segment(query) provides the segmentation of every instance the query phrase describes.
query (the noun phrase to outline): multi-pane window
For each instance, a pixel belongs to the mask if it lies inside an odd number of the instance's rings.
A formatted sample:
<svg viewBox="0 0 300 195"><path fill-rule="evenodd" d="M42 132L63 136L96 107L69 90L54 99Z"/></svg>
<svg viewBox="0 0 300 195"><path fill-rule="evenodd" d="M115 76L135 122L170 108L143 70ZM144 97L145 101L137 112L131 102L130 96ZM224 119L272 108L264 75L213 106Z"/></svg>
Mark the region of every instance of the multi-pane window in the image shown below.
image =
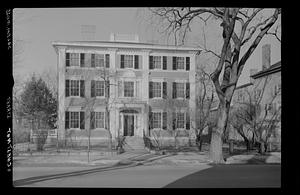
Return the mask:
<svg viewBox="0 0 300 195"><path fill-rule="evenodd" d="M186 84L182 83L176 83L176 94L177 92L176 97L179 98L184 98L185 96L185 95L184 91L185 93L184 86Z"/></svg>
<svg viewBox="0 0 300 195"><path fill-rule="evenodd" d="M80 65L79 61L80 57L79 53L71 53L69 54L70 56L70 60L69 58L70 64L70 66L79 66Z"/></svg>
<svg viewBox="0 0 300 195"><path fill-rule="evenodd" d="M183 69L184 70L185 69L184 64L184 57L177 57L176 62L176 67L177 65L176 69Z"/></svg>
<svg viewBox="0 0 300 195"><path fill-rule="evenodd" d="M161 60L161 56L153 56L153 68L156 69L161 69L162 64Z"/></svg>
<svg viewBox="0 0 300 195"><path fill-rule="evenodd" d="M134 82L132 81L124 81L124 97L134 97Z"/></svg>
<svg viewBox="0 0 300 195"><path fill-rule="evenodd" d="M104 67L105 65L105 58L104 54L95 54L95 67Z"/></svg>
<svg viewBox="0 0 300 195"><path fill-rule="evenodd" d="M156 128L161 128L162 121L161 117L162 119L162 115L161 112L153 112L152 115L152 122L154 130Z"/></svg>
<svg viewBox="0 0 300 195"><path fill-rule="evenodd" d="M162 88L161 90L162 86L161 88L161 82L153 82L152 87L153 97L163 97L161 96Z"/></svg>
<svg viewBox="0 0 300 195"><path fill-rule="evenodd" d="M73 96L79 96L79 80L70 80L70 95Z"/></svg>
<svg viewBox="0 0 300 195"><path fill-rule="evenodd" d="M94 115L95 119L95 128L104 128L105 119L104 114L104 112L95 112L95 117Z"/></svg>
<svg viewBox="0 0 300 195"><path fill-rule="evenodd" d="M105 92L105 85L104 81L95 81L95 96L104 96Z"/></svg>
<svg viewBox="0 0 300 195"><path fill-rule="evenodd" d="M133 55L124 55L124 68L133 68Z"/></svg>
<svg viewBox="0 0 300 195"><path fill-rule="evenodd" d="M79 112L70 112L70 128L79 128L79 120L80 122L79 116Z"/></svg>
<svg viewBox="0 0 300 195"><path fill-rule="evenodd" d="M181 129L185 128L185 120L184 113L180 112L178 112L177 115L176 120L177 118L177 128Z"/></svg>

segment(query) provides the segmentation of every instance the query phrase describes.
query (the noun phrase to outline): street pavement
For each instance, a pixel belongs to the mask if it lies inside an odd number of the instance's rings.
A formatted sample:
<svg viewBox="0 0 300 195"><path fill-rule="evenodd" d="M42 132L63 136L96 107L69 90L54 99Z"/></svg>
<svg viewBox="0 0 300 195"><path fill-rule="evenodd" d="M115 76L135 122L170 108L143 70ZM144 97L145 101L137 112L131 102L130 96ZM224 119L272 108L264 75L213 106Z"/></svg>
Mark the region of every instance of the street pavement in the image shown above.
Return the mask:
<svg viewBox="0 0 300 195"><path fill-rule="evenodd" d="M217 165L205 170L202 170L181 178L165 186L167 188L263 188L277 188L281 187L281 165L266 164L262 165L236 164L234 165Z"/></svg>
<svg viewBox="0 0 300 195"><path fill-rule="evenodd" d="M64 176L58 173L56 178L52 178L37 182L21 183L15 183L15 187L63 187L104 188L228 188L277 187L281 187L281 166L272 164L258 165L249 165L245 164L235 165L217 165L201 164L203 165L185 166L153 165L123 166L108 170L99 169L91 171L87 174L75 174L72 176ZM25 170L30 171L38 172L44 169L40 167L33 170Z"/></svg>

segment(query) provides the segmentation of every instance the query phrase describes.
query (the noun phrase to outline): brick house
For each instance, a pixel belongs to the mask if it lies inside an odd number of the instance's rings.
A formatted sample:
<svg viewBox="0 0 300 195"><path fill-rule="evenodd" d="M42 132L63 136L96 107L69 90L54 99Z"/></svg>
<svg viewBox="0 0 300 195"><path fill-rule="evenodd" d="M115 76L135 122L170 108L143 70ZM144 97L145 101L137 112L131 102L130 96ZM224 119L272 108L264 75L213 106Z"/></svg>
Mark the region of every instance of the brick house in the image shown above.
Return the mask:
<svg viewBox="0 0 300 195"><path fill-rule="evenodd" d="M153 137L153 132L159 133L160 137L167 145L167 140L171 140L175 131L183 133L182 140L189 139L192 135L191 127L195 127L196 88L195 81L195 62L200 49L191 47L160 45L156 44L140 43L137 36L130 40L119 40L116 35L112 35L110 41L88 41L52 42L57 54L58 86L59 103L58 110L58 134L60 140L66 140L69 131L78 140L86 143L88 129L92 129L91 136L92 143L97 144L108 139L106 129L109 125L113 140L120 135L125 136L127 140L136 140L132 147L143 147L143 135ZM106 70L108 77L101 77ZM108 117L104 110L109 107ZM109 124L105 124L108 120Z"/></svg>

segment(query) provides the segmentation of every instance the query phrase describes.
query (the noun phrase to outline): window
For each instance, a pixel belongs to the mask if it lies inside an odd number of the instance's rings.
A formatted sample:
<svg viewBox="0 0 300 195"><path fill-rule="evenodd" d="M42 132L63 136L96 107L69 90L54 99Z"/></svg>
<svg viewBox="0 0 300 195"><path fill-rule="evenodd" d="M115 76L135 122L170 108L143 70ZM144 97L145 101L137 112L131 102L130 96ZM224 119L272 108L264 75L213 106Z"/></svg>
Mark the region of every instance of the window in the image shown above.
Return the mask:
<svg viewBox="0 0 300 195"><path fill-rule="evenodd" d="M161 87L161 83L159 82L153 82L152 88L153 92L153 97L162 97L161 92L162 92Z"/></svg>
<svg viewBox="0 0 300 195"><path fill-rule="evenodd" d="M162 118L161 120L162 115L161 112L153 112L152 115L152 122L154 130L156 128L161 128Z"/></svg>
<svg viewBox="0 0 300 195"><path fill-rule="evenodd" d="M156 69L161 69L161 56L153 56L153 68Z"/></svg>
<svg viewBox="0 0 300 195"><path fill-rule="evenodd" d="M73 128L74 129L85 129L85 112L77 111L71 111L73 112L66 111L65 114L65 129Z"/></svg>
<svg viewBox="0 0 300 195"><path fill-rule="evenodd" d="M105 119L104 114L104 112L95 112L95 117L94 115L95 119L95 128L104 128Z"/></svg>
<svg viewBox="0 0 300 195"><path fill-rule="evenodd" d="M73 96L79 96L79 80L70 80L70 95Z"/></svg>
<svg viewBox="0 0 300 195"><path fill-rule="evenodd" d="M80 122L79 116L79 112L70 112L70 128L79 128L79 120Z"/></svg>
<svg viewBox="0 0 300 195"><path fill-rule="evenodd" d="M74 79L72 80L66 79L65 86L65 93L66 97L73 96L77 97L81 96L79 97L84 97L85 95L85 82L84 80L80 80Z"/></svg>
<svg viewBox="0 0 300 195"><path fill-rule="evenodd" d="M124 55L124 68L133 68L133 55Z"/></svg>
<svg viewBox="0 0 300 195"><path fill-rule="evenodd" d="M70 53L70 66L79 66L79 53Z"/></svg>
<svg viewBox="0 0 300 195"><path fill-rule="evenodd" d="M178 112L177 115L177 119L176 117L177 121L177 128L182 129L186 128L184 127L185 123L185 120L184 113Z"/></svg>
<svg viewBox="0 0 300 195"><path fill-rule="evenodd" d="M184 57L177 57L176 62L176 69L180 70L184 70L185 69L184 64Z"/></svg>
<svg viewBox="0 0 300 195"><path fill-rule="evenodd" d="M99 97L104 96L105 92L105 86L104 81L95 81L95 96L101 96Z"/></svg>
<svg viewBox="0 0 300 195"><path fill-rule="evenodd" d="M176 97L179 98L184 98L184 91L185 93L184 87L184 83L176 83Z"/></svg>
<svg viewBox="0 0 300 195"><path fill-rule="evenodd" d="M124 81L124 97L134 97L134 82L132 81Z"/></svg>
<svg viewBox="0 0 300 195"><path fill-rule="evenodd" d="M173 93L173 99L180 98L189 99L190 97L190 84L191 83L187 82L181 81L183 82L173 82L173 90L172 95Z"/></svg>
<svg viewBox="0 0 300 195"><path fill-rule="evenodd" d="M95 67L104 67L105 63L105 59L104 61L105 57L104 59L104 54L95 54Z"/></svg>

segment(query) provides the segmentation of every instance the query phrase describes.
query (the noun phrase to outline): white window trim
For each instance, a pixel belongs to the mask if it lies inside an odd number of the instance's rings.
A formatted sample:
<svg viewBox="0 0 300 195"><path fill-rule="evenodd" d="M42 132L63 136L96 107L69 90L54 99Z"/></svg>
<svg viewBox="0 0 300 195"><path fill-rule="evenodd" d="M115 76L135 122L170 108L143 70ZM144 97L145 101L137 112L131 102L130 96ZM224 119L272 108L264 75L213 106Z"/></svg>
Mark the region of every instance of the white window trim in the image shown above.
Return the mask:
<svg viewBox="0 0 300 195"><path fill-rule="evenodd" d="M186 72L186 57L182 56L176 56L176 71L179 70L177 71L182 71ZM178 59L179 58L183 58L183 67L184 65L183 69L177 69L178 65L177 67Z"/></svg>
<svg viewBox="0 0 300 195"><path fill-rule="evenodd" d="M69 53L70 57L69 55L69 66L66 66L66 68L67 68L70 69L68 68L72 69L81 68L80 65L81 57L81 53L76 51L71 51L73 52L68 51L65 53ZM75 54L74 53L79 55L78 62L78 66L72 66L71 63L71 54Z"/></svg>
<svg viewBox="0 0 300 195"><path fill-rule="evenodd" d="M156 71L154 70L158 71L163 70L163 56L159 55L150 55L153 56L153 69L150 70L153 70ZM160 57L160 68L155 68L154 65L154 57Z"/></svg>
<svg viewBox="0 0 300 195"><path fill-rule="evenodd" d="M151 79L151 83L152 82L160 83L161 85L161 96L159 97L152 97L152 99L163 99L163 84L164 80L162 79ZM153 90L153 88L151 89ZM151 92L153 93L153 91Z"/></svg>
<svg viewBox="0 0 300 195"><path fill-rule="evenodd" d="M96 77L92 80L96 81L94 82L99 81L103 81L104 83L104 95L102 96L96 96L96 83L95 84L95 98L98 99L104 99L106 96L105 84L105 80L102 78Z"/></svg>
<svg viewBox="0 0 300 195"><path fill-rule="evenodd" d="M105 110L94 110L95 114L97 113L95 112L103 112L104 114L104 127L102 128L97 127L96 129L96 119L95 117L94 126L95 126L94 130L105 130L106 122L106 115Z"/></svg>
<svg viewBox="0 0 300 195"><path fill-rule="evenodd" d="M153 109L152 114L155 113L161 113L161 125L160 126L162 127L158 128L152 128L152 130L162 130L163 128L163 112L165 111L161 110L154 110ZM152 118L152 122L153 124L153 120Z"/></svg>
<svg viewBox="0 0 300 195"><path fill-rule="evenodd" d="M139 54L119 54L120 56L120 67L117 69L124 70L138 70L140 69L136 69L134 68L135 64L135 57L134 56ZM132 68L125 67L125 55L133 56L133 64ZM121 68L121 55L124 55L124 68Z"/></svg>
<svg viewBox="0 0 300 195"><path fill-rule="evenodd" d="M189 81L183 80L176 80L174 81L177 85L177 83L181 83L184 84L184 97L177 97L177 96L176 94L176 99L181 100L186 100L186 83ZM176 91L177 93L177 88Z"/></svg>
<svg viewBox="0 0 300 195"><path fill-rule="evenodd" d="M174 112L176 113L176 130L180 130L178 131L182 130L186 130L186 124L185 126L186 122L186 113L187 111L180 110L182 111L178 111ZM183 113L184 115L184 125L183 126L185 127L181 128L178 128L177 125L177 113Z"/></svg>
<svg viewBox="0 0 300 195"><path fill-rule="evenodd" d="M141 81L140 80L132 79L124 78L117 81L120 82L118 81L122 82L122 93L120 96L118 93L118 98L124 98L126 99L135 98L137 97L136 84L137 81ZM125 91L124 82L132 82L134 83L133 88L134 92L134 96L132 97L125 97L124 94Z"/></svg>
<svg viewBox="0 0 300 195"><path fill-rule="evenodd" d="M80 93L81 89L80 85L80 81L83 79L77 78L70 78L68 79L69 81L69 97L77 98L81 98ZM78 87L79 91L78 96L75 96L71 94L71 83L72 79L74 81L79 81L79 89Z"/></svg>
<svg viewBox="0 0 300 195"><path fill-rule="evenodd" d="M75 131L80 130L78 131L82 130L80 128L80 115L81 109L78 109L78 107L72 107L74 108L70 108L67 110L69 113L69 129L67 130L77 130ZM71 112L78 112L79 114L78 113L79 119L79 127L77 128L71 128Z"/></svg>

